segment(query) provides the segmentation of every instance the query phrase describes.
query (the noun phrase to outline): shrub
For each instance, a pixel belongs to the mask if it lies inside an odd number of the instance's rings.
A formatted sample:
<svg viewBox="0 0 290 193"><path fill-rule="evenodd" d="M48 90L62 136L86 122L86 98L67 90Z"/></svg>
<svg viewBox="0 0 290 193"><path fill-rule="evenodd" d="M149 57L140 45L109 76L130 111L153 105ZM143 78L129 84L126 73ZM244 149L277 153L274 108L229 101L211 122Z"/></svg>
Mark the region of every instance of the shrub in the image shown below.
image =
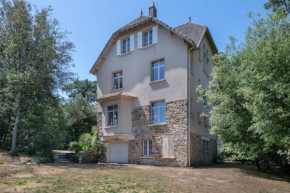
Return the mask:
<svg viewBox="0 0 290 193"><path fill-rule="evenodd" d="M69 146L69 150L75 151L77 153L82 150L83 150L83 144L81 142L73 141L74 142L70 142Z"/></svg>

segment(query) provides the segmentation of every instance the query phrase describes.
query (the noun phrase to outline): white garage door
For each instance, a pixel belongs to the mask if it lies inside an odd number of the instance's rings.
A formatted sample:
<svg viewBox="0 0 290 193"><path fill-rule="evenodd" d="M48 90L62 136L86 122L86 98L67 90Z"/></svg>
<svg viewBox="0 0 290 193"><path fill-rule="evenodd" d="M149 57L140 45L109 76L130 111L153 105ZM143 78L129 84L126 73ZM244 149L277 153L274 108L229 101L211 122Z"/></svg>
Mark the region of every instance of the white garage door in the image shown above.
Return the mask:
<svg viewBox="0 0 290 193"><path fill-rule="evenodd" d="M113 163L128 163L128 143L112 143L110 146L110 162Z"/></svg>

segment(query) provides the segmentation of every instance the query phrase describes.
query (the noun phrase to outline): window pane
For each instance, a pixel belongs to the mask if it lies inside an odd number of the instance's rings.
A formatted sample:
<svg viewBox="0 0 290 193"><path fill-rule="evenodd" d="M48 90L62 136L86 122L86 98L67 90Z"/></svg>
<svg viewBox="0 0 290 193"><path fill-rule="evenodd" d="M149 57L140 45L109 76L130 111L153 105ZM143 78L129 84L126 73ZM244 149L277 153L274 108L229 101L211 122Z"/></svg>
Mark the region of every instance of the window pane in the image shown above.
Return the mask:
<svg viewBox="0 0 290 193"><path fill-rule="evenodd" d="M159 105L159 103L157 102L153 103L152 102L152 107L158 107Z"/></svg>
<svg viewBox="0 0 290 193"><path fill-rule="evenodd" d="M159 66L164 66L164 60L160 60L162 61L159 61Z"/></svg>
<svg viewBox="0 0 290 193"><path fill-rule="evenodd" d="M158 108L152 108L152 123L154 124L158 123Z"/></svg>
<svg viewBox="0 0 290 193"><path fill-rule="evenodd" d="M116 77L114 80L114 89L118 89L118 79Z"/></svg>
<svg viewBox="0 0 290 193"><path fill-rule="evenodd" d="M147 45L148 41L148 33L147 31L144 35L144 46L147 46L148 44Z"/></svg>
<svg viewBox="0 0 290 193"><path fill-rule="evenodd" d="M152 71L152 81L154 81L158 80L158 68L153 68Z"/></svg>
<svg viewBox="0 0 290 193"><path fill-rule="evenodd" d="M109 111L113 110L113 106L109 106L111 107L108 107L108 111Z"/></svg>
<svg viewBox="0 0 290 193"><path fill-rule="evenodd" d="M152 140L149 140L149 155L152 155Z"/></svg>
<svg viewBox="0 0 290 193"><path fill-rule="evenodd" d="M159 119L160 123L165 123L165 107L159 107L159 114L160 112Z"/></svg>
<svg viewBox="0 0 290 193"><path fill-rule="evenodd" d="M130 39L128 39L127 42L127 52L131 51L130 50Z"/></svg>
<svg viewBox="0 0 290 193"><path fill-rule="evenodd" d="M158 66L158 62L154 62L152 65L152 67L157 67Z"/></svg>
<svg viewBox="0 0 290 193"><path fill-rule="evenodd" d="M114 125L118 125L118 111L115 111L114 114Z"/></svg>
<svg viewBox="0 0 290 193"><path fill-rule="evenodd" d="M160 106L165 107L165 102L163 101L158 103L159 105Z"/></svg>
<svg viewBox="0 0 290 193"><path fill-rule="evenodd" d="M113 106L115 111L116 110L118 109L118 106L117 105Z"/></svg>
<svg viewBox="0 0 290 193"><path fill-rule="evenodd" d="M152 31L150 31L149 34L149 44L152 44Z"/></svg>
<svg viewBox="0 0 290 193"><path fill-rule="evenodd" d="M143 155L145 155L146 157L147 153L147 140L144 140L143 142L144 150Z"/></svg>
<svg viewBox="0 0 290 193"><path fill-rule="evenodd" d="M123 80L122 82L122 76L120 79L120 88L123 88L122 84Z"/></svg>
<svg viewBox="0 0 290 193"><path fill-rule="evenodd" d="M158 68L160 68L159 73L159 79L164 79L164 66L160 67Z"/></svg>
<svg viewBox="0 0 290 193"><path fill-rule="evenodd" d="M123 53L126 53L126 41L127 40L123 41Z"/></svg>
<svg viewBox="0 0 290 193"><path fill-rule="evenodd" d="M108 125L113 125L113 112L109 112L108 119Z"/></svg>

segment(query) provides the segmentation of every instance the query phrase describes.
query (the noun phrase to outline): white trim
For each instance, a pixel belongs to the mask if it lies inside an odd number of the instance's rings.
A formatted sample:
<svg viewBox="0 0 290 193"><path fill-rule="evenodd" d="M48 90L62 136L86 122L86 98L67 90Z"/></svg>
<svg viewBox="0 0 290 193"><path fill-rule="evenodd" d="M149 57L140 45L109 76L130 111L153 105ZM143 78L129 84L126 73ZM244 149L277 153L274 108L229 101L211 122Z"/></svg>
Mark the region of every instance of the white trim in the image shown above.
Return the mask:
<svg viewBox="0 0 290 193"><path fill-rule="evenodd" d="M117 53L117 55L118 57L121 53L121 45L120 40L121 39L117 40L116 47Z"/></svg>
<svg viewBox="0 0 290 193"><path fill-rule="evenodd" d="M130 36L130 51L131 53L134 49L134 34Z"/></svg>
<svg viewBox="0 0 290 193"><path fill-rule="evenodd" d="M153 41L152 39L153 44L157 43L158 41L158 27L156 26L155 25L152 29L152 34L153 32L152 36L153 34Z"/></svg>
<svg viewBox="0 0 290 193"><path fill-rule="evenodd" d="M137 33L137 47L138 49L142 48L142 33L144 32L141 31Z"/></svg>

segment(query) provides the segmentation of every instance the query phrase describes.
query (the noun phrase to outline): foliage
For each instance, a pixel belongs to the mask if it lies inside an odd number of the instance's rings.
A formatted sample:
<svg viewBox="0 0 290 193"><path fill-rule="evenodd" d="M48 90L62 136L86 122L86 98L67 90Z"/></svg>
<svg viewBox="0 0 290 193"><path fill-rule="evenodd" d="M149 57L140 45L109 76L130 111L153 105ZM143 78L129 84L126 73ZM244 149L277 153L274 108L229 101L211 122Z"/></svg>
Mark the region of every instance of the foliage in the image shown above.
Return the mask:
<svg viewBox="0 0 290 193"><path fill-rule="evenodd" d="M290 21L288 16L277 11L277 13L269 13L265 18L261 17L256 21L254 20L253 27L249 27L246 37L245 43L239 46L235 46L235 39L231 37L231 44L227 47L226 51L215 56L214 59L215 64L209 90L205 90L199 87L197 92L204 93L214 105L210 114L211 133L217 135L223 141L223 152L232 156L232 159L245 160L256 160L257 163L261 162L269 164L274 157L274 154L279 156L280 164L285 163L290 156L290 86Z"/></svg>
<svg viewBox="0 0 290 193"><path fill-rule="evenodd" d="M67 41L67 32L60 31L60 26L58 21L51 17L52 8L40 9L42 10L33 9L29 3L23 0L1 0L0 3L0 104L0 145L10 143L12 138L12 149L23 151L33 154L37 153L43 154L58 146L64 135L65 129L64 112L59 101L58 94L58 89L71 80L72 74L68 69L72 64L71 52L73 51L74 46L71 42ZM13 135L11 135L13 128Z"/></svg>
<svg viewBox="0 0 290 193"><path fill-rule="evenodd" d="M289 14L290 14L290 0L268 0L268 2L264 4L264 7L267 9L272 9L275 13L277 10L281 10L284 11Z"/></svg>
<svg viewBox="0 0 290 193"><path fill-rule="evenodd" d="M78 94L82 96L82 98L86 98L88 102L92 102L90 103L96 102L96 95L97 97L96 90L96 81L89 81L88 79L82 80L77 79L72 83L68 84L63 87L63 91L67 92L69 97L69 98L74 99L72 98L77 98Z"/></svg>
<svg viewBox="0 0 290 193"><path fill-rule="evenodd" d="M81 142L73 141L74 142L70 142L69 146L69 150L75 151L77 153L82 150L83 150L83 147Z"/></svg>
<svg viewBox="0 0 290 193"><path fill-rule="evenodd" d="M97 124L96 115L96 105L95 101L96 95L96 81L80 80L76 80L72 83L66 86L62 89L69 95L69 99L64 102L64 107L66 111L66 115L68 122L67 121L68 128L67 141L74 141L78 140L81 134L90 132L93 126Z"/></svg>

